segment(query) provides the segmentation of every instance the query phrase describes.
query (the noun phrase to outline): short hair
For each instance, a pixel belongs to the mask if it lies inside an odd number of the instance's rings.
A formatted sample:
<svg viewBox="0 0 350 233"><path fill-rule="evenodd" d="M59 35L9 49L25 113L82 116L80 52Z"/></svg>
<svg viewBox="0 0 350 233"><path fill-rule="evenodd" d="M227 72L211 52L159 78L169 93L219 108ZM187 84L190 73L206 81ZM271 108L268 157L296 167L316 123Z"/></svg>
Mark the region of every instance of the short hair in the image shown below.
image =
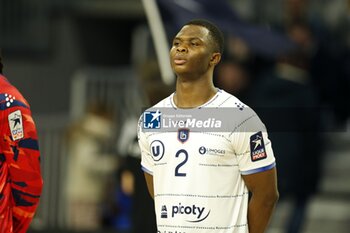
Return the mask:
<svg viewBox="0 0 350 233"><path fill-rule="evenodd" d="M183 26L190 25L195 25L204 27L209 30L209 33L212 38L214 42L215 46L214 50L221 53L222 55L224 48L224 36L221 30L213 23L205 19L194 19L189 21Z"/></svg>

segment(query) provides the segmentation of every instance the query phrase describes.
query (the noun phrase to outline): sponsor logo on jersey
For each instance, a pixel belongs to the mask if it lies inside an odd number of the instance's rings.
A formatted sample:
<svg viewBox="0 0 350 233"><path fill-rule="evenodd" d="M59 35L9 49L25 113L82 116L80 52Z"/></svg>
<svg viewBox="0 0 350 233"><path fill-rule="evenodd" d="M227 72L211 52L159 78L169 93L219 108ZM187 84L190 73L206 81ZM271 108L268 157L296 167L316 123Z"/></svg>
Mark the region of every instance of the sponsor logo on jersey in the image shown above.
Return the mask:
<svg viewBox="0 0 350 233"><path fill-rule="evenodd" d="M262 133L260 130L259 132L255 134L250 137L250 143L251 159L253 162L264 159L267 157L265 146L263 138Z"/></svg>
<svg viewBox="0 0 350 233"><path fill-rule="evenodd" d="M199 153L203 155L205 154L207 150L206 149L204 146L201 146L199 149Z"/></svg>
<svg viewBox="0 0 350 233"><path fill-rule="evenodd" d="M198 148L200 149L198 150L201 155L207 154L212 155L223 156L225 154L225 150L222 149L210 148L202 146Z"/></svg>
<svg viewBox="0 0 350 233"><path fill-rule="evenodd" d="M161 209L161 218L168 218L168 214L167 210L166 205L163 205Z"/></svg>
<svg viewBox="0 0 350 233"><path fill-rule="evenodd" d="M161 127L161 113L158 109L157 111L145 111L143 115L143 128L148 129L160 129Z"/></svg>
<svg viewBox="0 0 350 233"><path fill-rule="evenodd" d="M207 211L205 207L195 206L197 205L191 205L185 206L180 203L177 205L173 205L171 208L171 215L168 215L168 213L166 205L162 205L161 208L161 218L175 218L180 215L185 215L185 221L190 222L199 222L204 221L209 215L211 210Z"/></svg>
<svg viewBox="0 0 350 233"><path fill-rule="evenodd" d="M189 136L189 134L190 130L186 128L180 128L182 129L178 129L178 140L183 143L184 143L188 140Z"/></svg>
<svg viewBox="0 0 350 233"><path fill-rule="evenodd" d="M9 114L8 117L9 126L13 140L17 140L23 138L24 136L24 132L22 119L22 115L20 109Z"/></svg>
<svg viewBox="0 0 350 233"><path fill-rule="evenodd" d="M151 144L150 146L151 150L152 157L154 161L159 161L163 158L165 150L164 144L159 140L154 140Z"/></svg>

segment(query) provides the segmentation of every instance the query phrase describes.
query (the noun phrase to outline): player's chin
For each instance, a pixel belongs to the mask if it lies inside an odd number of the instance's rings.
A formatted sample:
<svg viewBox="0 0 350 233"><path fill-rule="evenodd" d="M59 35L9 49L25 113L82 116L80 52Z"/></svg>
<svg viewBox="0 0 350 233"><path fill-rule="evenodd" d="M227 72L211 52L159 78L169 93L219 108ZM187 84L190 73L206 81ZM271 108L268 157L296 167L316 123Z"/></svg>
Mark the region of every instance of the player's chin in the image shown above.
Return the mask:
<svg viewBox="0 0 350 233"><path fill-rule="evenodd" d="M173 65L172 70L173 68L174 73L178 74L179 75L189 73L189 71L190 71L186 65Z"/></svg>

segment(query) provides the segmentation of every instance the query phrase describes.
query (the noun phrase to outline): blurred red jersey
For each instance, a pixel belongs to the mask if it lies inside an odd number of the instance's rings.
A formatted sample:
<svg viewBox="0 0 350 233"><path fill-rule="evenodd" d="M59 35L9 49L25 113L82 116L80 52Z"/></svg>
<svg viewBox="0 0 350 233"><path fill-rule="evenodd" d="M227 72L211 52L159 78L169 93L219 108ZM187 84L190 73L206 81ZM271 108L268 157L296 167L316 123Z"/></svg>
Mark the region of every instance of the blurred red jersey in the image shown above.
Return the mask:
<svg viewBox="0 0 350 233"><path fill-rule="evenodd" d="M0 74L0 134L1 138L0 143L0 233L25 233L28 228L36 210L42 190L43 182L40 169L40 154L38 146L38 139L35 125L31 115L29 104L27 102L16 88L10 84L6 78Z"/></svg>

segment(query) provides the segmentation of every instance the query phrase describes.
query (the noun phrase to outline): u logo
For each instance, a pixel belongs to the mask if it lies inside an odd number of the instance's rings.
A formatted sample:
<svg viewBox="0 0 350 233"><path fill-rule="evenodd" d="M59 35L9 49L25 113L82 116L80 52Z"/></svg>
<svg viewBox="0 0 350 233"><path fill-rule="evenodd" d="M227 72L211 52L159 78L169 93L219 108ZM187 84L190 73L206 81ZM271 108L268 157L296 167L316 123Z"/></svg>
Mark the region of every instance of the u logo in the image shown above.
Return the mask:
<svg viewBox="0 0 350 233"><path fill-rule="evenodd" d="M160 161L164 155L165 150L164 145L161 141L157 140L155 140L151 143L150 148L151 146L151 153L154 161Z"/></svg>

